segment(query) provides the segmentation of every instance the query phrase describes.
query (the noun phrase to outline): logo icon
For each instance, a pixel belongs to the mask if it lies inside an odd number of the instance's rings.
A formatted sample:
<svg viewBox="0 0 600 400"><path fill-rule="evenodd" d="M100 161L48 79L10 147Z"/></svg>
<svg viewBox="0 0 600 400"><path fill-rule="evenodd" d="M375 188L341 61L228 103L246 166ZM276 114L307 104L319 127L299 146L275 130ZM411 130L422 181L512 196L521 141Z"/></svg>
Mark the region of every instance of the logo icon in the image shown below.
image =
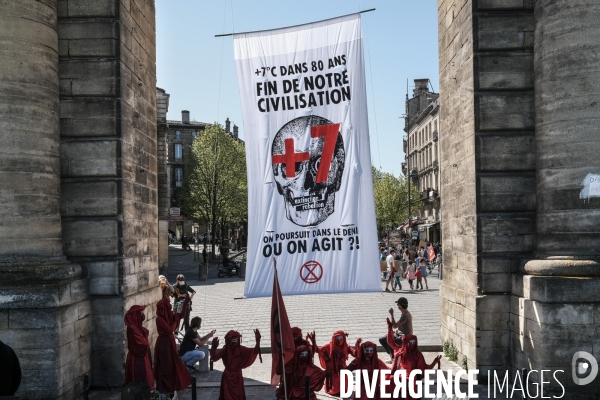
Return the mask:
<svg viewBox="0 0 600 400"><path fill-rule="evenodd" d="M586 385L592 382L596 377L598 373L598 364L596 360L593 355L587 352L583 351L578 351L573 355L572 362L572 375L574 383L578 385ZM582 377L587 374L587 377ZM584 359L585 361L581 360Z"/></svg>
<svg viewBox="0 0 600 400"><path fill-rule="evenodd" d="M317 225L323 222L334 212L335 194L340 188L345 161L345 151L339 123L335 124L324 118L317 116L306 116L293 119L283 126L275 136L272 146L272 168L278 191L284 198L286 210L286 217L295 224L304 227Z"/></svg>
<svg viewBox="0 0 600 400"><path fill-rule="evenodd" d="M323 274L323 269L321 265L315 261L308 261L301 267L300 274L301 279L306 283L311 284L318 282L322 278Z"/></svg>

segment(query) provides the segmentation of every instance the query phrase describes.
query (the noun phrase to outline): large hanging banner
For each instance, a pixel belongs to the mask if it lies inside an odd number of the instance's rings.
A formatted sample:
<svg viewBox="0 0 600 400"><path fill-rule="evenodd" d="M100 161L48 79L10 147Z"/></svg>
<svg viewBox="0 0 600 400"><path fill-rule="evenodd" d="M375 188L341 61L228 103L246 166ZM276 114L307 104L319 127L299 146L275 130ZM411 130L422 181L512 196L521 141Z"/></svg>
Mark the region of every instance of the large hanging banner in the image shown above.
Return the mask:
<svg viewBox="0 0 600 400"><path fill-rule="evenodd" d="M245 297L272 296L273 257L277 258L280 287L283 295L381 291L371 166L360 13L324 21L287 28L234 35L234 48L241 97L247 157L249 200L248 256L245 285Z"/></svg>

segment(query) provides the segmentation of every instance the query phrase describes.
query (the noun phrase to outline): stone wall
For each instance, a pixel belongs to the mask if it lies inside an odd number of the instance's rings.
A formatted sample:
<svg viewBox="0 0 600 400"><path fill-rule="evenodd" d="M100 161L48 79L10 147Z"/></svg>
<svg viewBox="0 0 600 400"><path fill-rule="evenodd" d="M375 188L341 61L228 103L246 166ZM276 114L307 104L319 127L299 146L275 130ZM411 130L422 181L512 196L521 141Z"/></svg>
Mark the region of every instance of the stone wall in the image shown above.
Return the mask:
<svg viewBox="0 0 600 400"><path fill-rule="evenodd" d="M534 245L536 200L533 74L533 6L527 1L474 0L470 1L441 1L439 18L442 121L440 131L446 133L441 137L442 167L443 223L445 270L442 292L442 339L454 341L461 357L466 356L470 367L477 366L482 374L491 369L506 369L510 363L510 307L511 273L516 272L521 261L531 257Z"/></svg>
<svg viewBox="0 0 600 400"><path fill-rule="evenodd" d="M91 330L90 303L88 299L88 282L79 265L69 263L63 254L61 243L59 109L59 43L57 31L57 0L36 1L23 0L19 1L0 1L0 151L0 329L0 340L13 348L19 359L22 371L22 381L15 397L31 399L76 399L82 392L82 375L90 372Z"/></svg>
<svg viewBox="0 0 600 400"><path fill-rule="evenodd" d="M170 188L169 169L167 163L167 137L168 133L167 116L169 101L169 95L163 89L157 88L157 149L158 207L158 211L159 259L159 268L168 267L168 253L169 249L168 234L170 211Z"/></svg>
<svg viewBox="0 0 600 400"><path fill-rule="evenodd" d="M157 147L156 132L155 12L153 0L103 0L93 1L59 0L60 111L63 248L68 257L82 266L90 281L91 314L93 331L91 384L95 387L114 387L124 384L125 337L124 314L132 304L155 304L160 295L156 286L158 271ZM151 332L151 344L155 336L154 306L146 311L146 326Z"/></svg>

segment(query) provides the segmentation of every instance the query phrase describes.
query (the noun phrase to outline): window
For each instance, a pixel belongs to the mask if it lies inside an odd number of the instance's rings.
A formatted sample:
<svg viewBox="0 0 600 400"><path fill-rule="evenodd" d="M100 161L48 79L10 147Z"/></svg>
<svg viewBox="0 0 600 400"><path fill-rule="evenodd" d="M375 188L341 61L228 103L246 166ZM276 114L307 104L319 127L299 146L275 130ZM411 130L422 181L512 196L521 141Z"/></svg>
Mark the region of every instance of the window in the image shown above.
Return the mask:
<svg viewBox="0 0 600 400"><path fill-rule="evenodd" d="M176 187L181 187L182 185L183 176L183 172L182 168L176 168L175 171L175 175Z"/></svg>
<svg viewBox="0 0 600 400"><path fill-rule="evenodd" d="M176 139L181 139L181 131L177 130L175 133L176 135Z"/></svg>
<svg viewBox="0 0 600 400"><path fill-rule="evenodd" d="M191 132L192 140L196 140L195 139L197 135L197 132L195 131L193 131Z"/></svg>
<svg viewBox="0 0 600 400"><path fill-rule="evenodd" d="M182 144L175 144L175 158L178 159L182 159Z"/></svg>

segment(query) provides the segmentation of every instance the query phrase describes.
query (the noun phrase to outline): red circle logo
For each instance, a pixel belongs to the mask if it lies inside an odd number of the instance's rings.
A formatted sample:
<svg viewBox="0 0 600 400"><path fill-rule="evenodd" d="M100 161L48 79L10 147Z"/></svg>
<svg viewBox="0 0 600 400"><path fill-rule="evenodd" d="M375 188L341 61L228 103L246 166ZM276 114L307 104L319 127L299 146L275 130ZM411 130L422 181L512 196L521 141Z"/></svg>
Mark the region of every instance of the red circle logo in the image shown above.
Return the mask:
<svg viewBox="0 0 600 400"><path fill-rule="evenodd" d="M301 279L306 283L313 284L317 282L322 278L323 274L323 268L318 262L314 261L308 261L301 267L300 274Z"/></svg>

